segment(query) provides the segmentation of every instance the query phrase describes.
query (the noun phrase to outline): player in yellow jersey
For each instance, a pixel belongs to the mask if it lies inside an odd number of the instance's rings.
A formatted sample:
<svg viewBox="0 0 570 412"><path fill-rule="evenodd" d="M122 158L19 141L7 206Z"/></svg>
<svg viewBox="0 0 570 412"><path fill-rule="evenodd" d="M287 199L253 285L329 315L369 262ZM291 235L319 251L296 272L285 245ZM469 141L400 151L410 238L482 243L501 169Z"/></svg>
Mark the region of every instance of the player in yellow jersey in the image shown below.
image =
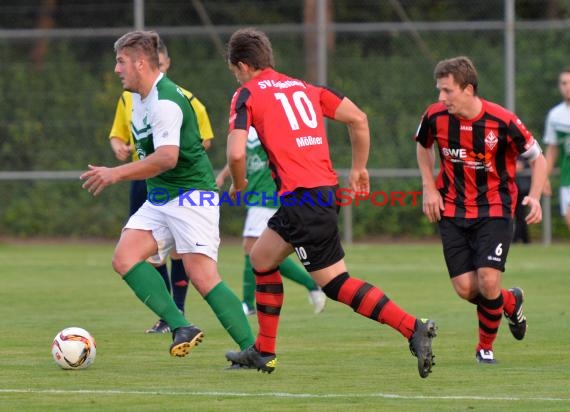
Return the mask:
<svg viewBox="0 0 570 412"><path fill-rule="evenodd" d="M109 137L111 147L117 159L121 161L126 161L130 158L134 161L139 160L137 154L133 149L134 145L133 136L131 131L132 95L129 91L124 91L119 99L112 128ZM157 268L161 275L178 308L183 312L188 286L188 282L181 259L173 252L171 256L171 272L169 277L166 262ZM189 101L196 114L203 147L207 150L211 145L213 133L210 121L205 107L189 90L181 89ZM133 215L145 201L147 196L146 180L131 180L130 195L129 216ZM159 56L159 68L161 72L166 73L170 66L171 61L165 44L161 39L158 46ZM144 332L149 333L164 333L171 332L168 324L160 318L153 326Z"/></svg>

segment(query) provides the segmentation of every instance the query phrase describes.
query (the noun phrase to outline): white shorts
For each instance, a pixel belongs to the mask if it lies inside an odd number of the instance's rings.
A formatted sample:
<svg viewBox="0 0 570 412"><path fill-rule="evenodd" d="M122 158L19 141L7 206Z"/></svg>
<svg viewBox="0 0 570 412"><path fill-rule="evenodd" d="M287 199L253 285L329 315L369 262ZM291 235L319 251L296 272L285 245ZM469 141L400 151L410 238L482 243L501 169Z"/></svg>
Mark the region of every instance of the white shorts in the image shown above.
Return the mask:
<svg viewBox="0 0 570 412"><path fill-rule="evenodd" d="M566 216L566 211L567 213L568 208L570 208L570 186L563 186L565 187L560 187L559 197L560 201L560 208L561 214L562 216Z"/></svg>
<svg viewBox="0 0 570 412"><path fill-rule="evenodd" d="M180 254L187 253L196 253L203 254L217 261L218 251L220 242L219 229L219 198L216 192L212 201L213 205L200 203L200 191L195 191L189 195L196 205L190 205L189 201L184 201L182 206L178 204L180 199L176 198L161 206L154 205L147 200L134 215L130 217L124 228L144 230L150 230L158 246L158 253L150 258L149 262L157 264L163 262L173 248Z"/></svg>
<svg viewBox="0 0 570 412"><path fill-rule="evenodd" d="M269 220L275 213L277 209L255 206L248 209L243 231L243 237L251 237L258 238L266 227Z"/></svg>

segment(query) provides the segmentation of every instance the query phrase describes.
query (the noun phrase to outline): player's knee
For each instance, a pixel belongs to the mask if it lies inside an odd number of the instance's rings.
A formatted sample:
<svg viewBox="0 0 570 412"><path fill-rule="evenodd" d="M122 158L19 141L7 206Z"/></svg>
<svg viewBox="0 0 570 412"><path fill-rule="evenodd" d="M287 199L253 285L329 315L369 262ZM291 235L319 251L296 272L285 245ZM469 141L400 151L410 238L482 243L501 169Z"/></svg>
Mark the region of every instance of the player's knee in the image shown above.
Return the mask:
<svg viewBox="0 0 570 412"><path fill-rule="evenodd" d="M258 253L252 252L250 255L250 261L253 268L258 268L262 271L265 271L274 268L278 267L279 262L275 262L267 257L265 257Z"/></svg>
<svg viewBox="0 0 570 412"><path fill-rule="evenodd" d="M130 269L133 265L129 265L129 263L119 255L115 254L112 259L112 266L115 272L122 276L124 276Z"/></svg>
<svg viewBox="0 0 570 412"><path fill-rule="evenodd" d="M459 283L456 283L453 285L456 292L459 297L465 300L470 301L475 298L478 294L478 291L469 286L471 285L467 285Z"/></svg>
<svg viewBox="0 0 570 412"><path fill-rule="evenodd" d="M456 289L456 292L459 297L465 300L470 301L475 298L476 294L467 289Z"/></svg>

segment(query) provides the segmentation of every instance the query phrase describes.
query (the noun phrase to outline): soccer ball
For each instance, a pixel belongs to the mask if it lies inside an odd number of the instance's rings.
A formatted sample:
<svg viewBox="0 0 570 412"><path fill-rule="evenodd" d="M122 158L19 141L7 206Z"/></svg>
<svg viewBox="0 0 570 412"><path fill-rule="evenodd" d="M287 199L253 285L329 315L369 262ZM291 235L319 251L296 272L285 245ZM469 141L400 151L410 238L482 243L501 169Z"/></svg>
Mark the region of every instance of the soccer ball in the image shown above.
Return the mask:
<svg viewBox="0 0 570 412"><path fill-rule="evenodd" d="M94 339L89 332L82 328L76 327L69 327L59 332L55 337L52 344L52 355L57 365L64 369L83 369L92 364L96 356L96 344Z"/></svg>

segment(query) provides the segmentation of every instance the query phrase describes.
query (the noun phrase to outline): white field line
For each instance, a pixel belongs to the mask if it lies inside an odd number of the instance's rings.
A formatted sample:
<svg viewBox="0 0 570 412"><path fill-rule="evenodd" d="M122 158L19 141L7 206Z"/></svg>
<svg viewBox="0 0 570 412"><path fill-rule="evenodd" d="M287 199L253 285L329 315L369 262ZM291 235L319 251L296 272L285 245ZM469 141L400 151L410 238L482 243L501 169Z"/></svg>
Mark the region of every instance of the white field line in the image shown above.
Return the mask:
<svg viewBox="0 0 570 412"><path fill-rule="evenodd" d="M151 391L115 390L76 390L38 389L20 389L0 388L0 394L20 393L41 394L73 394L114 395L146 395L153 396L157 395L172 396L200 396L257 397L318 399L335 398L335 399L368 398L402 399L411 400L472 400L495 401L521 401L570 402L570 398L538 397L497 396L493 397L462 395L438 396L408 395L404 395L384 393L326 394L297 393L275 392L263 392L259 393L247 392L191 391Z"/></svg>

